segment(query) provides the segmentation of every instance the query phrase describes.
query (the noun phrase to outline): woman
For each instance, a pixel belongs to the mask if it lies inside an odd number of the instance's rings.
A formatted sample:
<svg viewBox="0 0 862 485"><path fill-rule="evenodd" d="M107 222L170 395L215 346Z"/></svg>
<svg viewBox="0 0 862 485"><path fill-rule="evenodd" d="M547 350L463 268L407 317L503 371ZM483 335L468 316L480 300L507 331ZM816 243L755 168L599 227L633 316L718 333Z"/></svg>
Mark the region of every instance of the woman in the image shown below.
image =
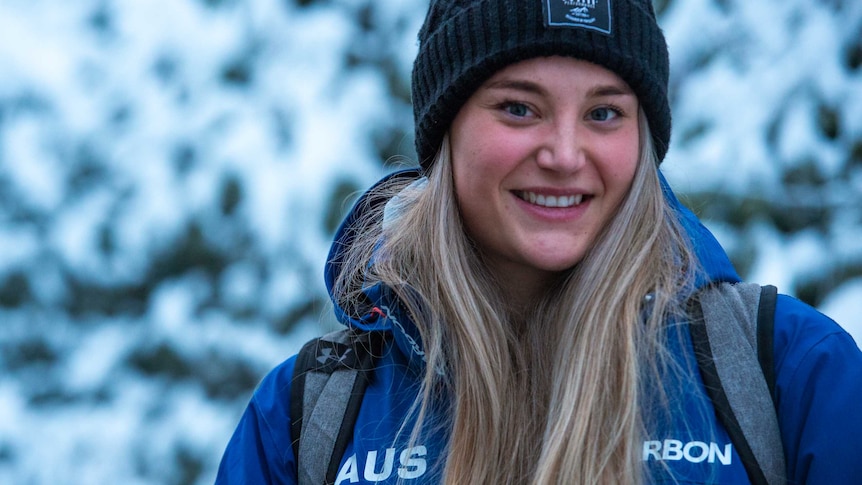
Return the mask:
<svg viewBox="0 0 862 485"><path fill-rule="evenodd" d="M700 287L739 279L717 242L673 196L657 170L670 142L667 49L649 0L574 1L570 0L432 0L412 73L417 146L421 170L396 173L374 186L356 205L336 235L325 274L338 318L350 327L386 335L345 453L338 457L336 483L639 483L643 482L748 483L747 474L704 389L687 331L686 303ZM826 317L798 301L780 295L775 316L776 403L789 480L794 483L852 483L862 477L858 455L862 420L852 407L862 396L862 356L850 337ZM223 458L218 478L225 483L297 483L297 466L290 437L290 394L295 362L291 358L266 377L255 394Z"/></svg>

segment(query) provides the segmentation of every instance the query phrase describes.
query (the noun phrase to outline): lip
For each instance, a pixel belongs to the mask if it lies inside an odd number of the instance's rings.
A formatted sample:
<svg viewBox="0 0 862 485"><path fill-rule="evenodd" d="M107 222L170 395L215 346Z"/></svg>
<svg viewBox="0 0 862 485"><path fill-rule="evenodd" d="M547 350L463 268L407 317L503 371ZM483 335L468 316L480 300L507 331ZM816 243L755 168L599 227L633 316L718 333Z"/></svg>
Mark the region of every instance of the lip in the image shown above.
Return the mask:
<svg viewBox="0 0 862 485"><path fill-rule="evenodd" d="M523 200L539 206L550 208L567 208L581 204L584 199L584 194L570 194L554 195L545 193L529 191L519 191L514 194Z"/></svg>
<svg viewBox="0 0 862 485"><path fill-rule="evenodd" d="M522 210L533 217L550 222L567 222L579 218L588 207L592 199L592 195L581 190L571 189L532 188L515 190L510 192L516 203ZM556 205L542 205L535 203L541 201L541 199L553 198ZM564 199L561 207L559 200Z"/></svg>

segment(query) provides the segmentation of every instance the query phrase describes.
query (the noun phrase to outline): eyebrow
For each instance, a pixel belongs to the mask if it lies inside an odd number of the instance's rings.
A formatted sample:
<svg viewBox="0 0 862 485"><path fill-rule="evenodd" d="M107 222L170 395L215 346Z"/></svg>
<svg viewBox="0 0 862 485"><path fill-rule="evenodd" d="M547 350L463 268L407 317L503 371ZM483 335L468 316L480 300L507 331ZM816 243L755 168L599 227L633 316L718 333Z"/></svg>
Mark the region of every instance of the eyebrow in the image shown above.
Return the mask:
<svg viewBox="0 0 862 485"><path fill-rule="evenodd" d="M591 88L587 93L587 97L619 96L624 95L634 95L633 90L626 85L611 84L609 85L601 85Z"/></svg>
<svg viewBox="0 0 862 485"><path fill-rule="evenodd" d="M546 90L539 84L528 80L516 79L502 79L497 81L491 82L484 86L485 89L510 89L539 94L545 94ZM586 97L590 98L595 97L630 95L634 95L633 90L624 84L602 84L591 88L586 92Z"/></svg>
<svg viewBox="0 0 862 485"><path fill-rule="evenodd" d="M538 94L543 94L547 91L543 87L536 83L528 80L510 79L504 79L506 78L491 82L490 82L483 87L486 89L509 89L523 91Z"/></svg>

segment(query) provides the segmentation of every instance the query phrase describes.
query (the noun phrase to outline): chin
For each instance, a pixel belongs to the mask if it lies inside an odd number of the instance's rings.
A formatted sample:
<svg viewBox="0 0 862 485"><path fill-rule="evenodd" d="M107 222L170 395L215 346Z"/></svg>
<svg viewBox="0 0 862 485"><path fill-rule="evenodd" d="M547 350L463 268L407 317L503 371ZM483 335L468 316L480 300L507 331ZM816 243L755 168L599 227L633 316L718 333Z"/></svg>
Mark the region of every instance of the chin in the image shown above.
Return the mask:
<svg viewBox="0 0 862 485"><path fill-rule="evenodd" d="M560 272L568 270L576 266L583 259L583 255L574 255L566 257L560 257L549 259L544 254L545 258L537 258L535 265L536 269L552 272Z"/></svg>
<svg viewBox="0 0 862 485"><path fill-rule="evenodd" d="M533 267L537 270L552 273L561 273L572 269L580 262L580 258L575 258L559 261L547 261L539 262Z"/></svg>

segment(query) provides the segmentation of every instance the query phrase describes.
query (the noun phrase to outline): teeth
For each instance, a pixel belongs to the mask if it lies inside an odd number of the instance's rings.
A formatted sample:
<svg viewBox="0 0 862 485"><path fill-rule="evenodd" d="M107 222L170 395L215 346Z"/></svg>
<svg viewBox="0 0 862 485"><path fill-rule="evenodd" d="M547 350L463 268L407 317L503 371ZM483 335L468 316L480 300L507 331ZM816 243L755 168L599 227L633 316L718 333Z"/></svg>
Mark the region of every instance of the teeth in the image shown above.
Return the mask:
<svg viewBox="0 0 862 485"><path fill-rule="evenodd" d="M583 200L583 195L555 196L538 194L531 192L521 192L521 198L534 204L546 207L552 207L565 208L580 204Z"/></svg>

